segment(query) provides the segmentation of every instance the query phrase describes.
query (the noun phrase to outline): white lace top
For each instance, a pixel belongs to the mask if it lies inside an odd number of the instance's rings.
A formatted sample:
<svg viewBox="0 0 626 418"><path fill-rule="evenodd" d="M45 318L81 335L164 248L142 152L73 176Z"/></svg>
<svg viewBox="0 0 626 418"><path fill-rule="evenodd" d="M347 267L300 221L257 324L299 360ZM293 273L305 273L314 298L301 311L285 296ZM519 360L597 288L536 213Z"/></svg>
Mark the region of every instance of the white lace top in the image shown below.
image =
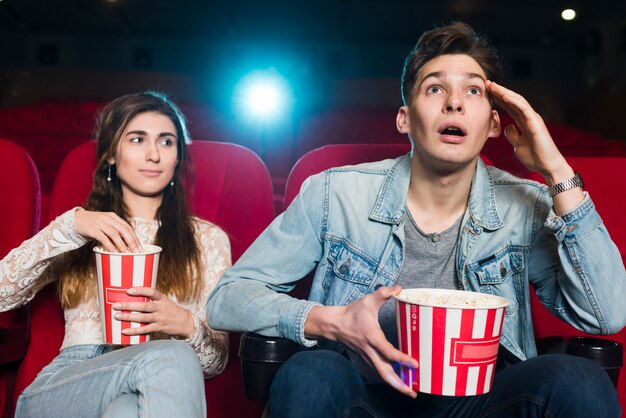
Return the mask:
<svg viewBox="0 0 626 418"><path fill-rule="evenodd" d="M9 310L22 306L31 300L40 289L56 279L45 271L54 257L82 246L88 241L74 231L74 216L75 208L58 217L33 237L11 251L0 263L0 312ZM202 274L204 284L199 300L180 304L172 294L168 297L183 307L191 311L193 315L195 331L193 336L186 341L195 349L207 379L224 371L228 358L228 334L210 329L206 322L204 302L222 274L231 264L230 245L227 235L218 227L206 221L194 217L195 232L198 239L204 270ZM77 307L64 310L65 324L65 333L62 348L83 344L103 344L100 320L100 309L96 295ZM158 221L133 218L131 221L138 237L144 243L153 243L158 227Z"/></svg>

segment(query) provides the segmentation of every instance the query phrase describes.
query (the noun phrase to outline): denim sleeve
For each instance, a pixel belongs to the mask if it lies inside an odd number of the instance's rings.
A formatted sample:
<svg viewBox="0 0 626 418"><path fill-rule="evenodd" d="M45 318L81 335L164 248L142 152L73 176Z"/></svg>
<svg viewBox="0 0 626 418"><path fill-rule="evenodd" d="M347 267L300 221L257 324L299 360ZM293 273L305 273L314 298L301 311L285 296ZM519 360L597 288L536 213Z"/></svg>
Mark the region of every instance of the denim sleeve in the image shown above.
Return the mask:
<svg viewBox="0 0 626 418"><path fill-rule="evenodd" d="M593 334L609 334L616 333L626 325L626 310L623 306L623 296L626 292L626 274L620 253L610 237L589 195L585 192L585 198L579 206L570 212L560 217L549 210L544 226L540 229L530 252L529 269L529 279L536 286L537 295L541 301L553 314L585 332ZM540 199L544 208L550 208L551 203L544 192Z"/></svg>
<svg viewBox="0 0 626 418"><path fill-rule="evenodd" d="M211 328L241 332L254 332L264 335L288 338L306 346L313 346L315 342L304 337L304 323L311 308L318 303L296 299L286 294L295 287L296 282L314 269L322 256L321 227L323 212L323 179L321 174L308 179L304 182L300 193L285 212L276 218L240 258L236 264L223 275L208 299L206 305L207 321Z"/></svg>

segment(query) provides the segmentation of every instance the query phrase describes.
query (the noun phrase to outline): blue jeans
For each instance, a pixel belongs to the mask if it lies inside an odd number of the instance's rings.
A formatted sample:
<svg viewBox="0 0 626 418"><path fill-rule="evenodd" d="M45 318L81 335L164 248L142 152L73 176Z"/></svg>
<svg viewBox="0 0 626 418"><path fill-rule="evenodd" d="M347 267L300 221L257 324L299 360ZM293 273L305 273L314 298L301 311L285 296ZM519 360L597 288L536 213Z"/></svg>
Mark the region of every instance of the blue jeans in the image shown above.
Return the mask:
<svg viewBox="0 0 626 418"><path fill-rule="evenodd" d="M154 341L119 349L106 345L80 345L66 348L47 366L41 371L35 380L20 396L16 408L16 417L168 417L206 417L203 374L194 350L185 342L173 340Z"/></svg>
<svg viewBox="0 0 626 418"><path fill-rule="evenodd" d="M487 394L478 396L458 397L438 396L419 393L415 401L384 385L366 385L349 360L340 354L327 350L302 351L293 356L279 369L271 388L269 410L272 418L325 417L498 417L506 418L519 417L607 418L619 417L621 413L616 391L607 374L596 362L583 358L559 354L539 356L517 364L495 374L492 391Z"/></svg>

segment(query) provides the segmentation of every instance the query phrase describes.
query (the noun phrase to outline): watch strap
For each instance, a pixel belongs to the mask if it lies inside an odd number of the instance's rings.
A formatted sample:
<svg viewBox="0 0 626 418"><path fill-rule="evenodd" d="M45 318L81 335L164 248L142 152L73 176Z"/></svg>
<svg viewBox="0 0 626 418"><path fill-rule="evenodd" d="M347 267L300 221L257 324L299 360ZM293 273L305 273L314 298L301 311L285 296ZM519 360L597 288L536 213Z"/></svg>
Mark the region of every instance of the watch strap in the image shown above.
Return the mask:
<svg viewBox="0 0 626 418"><path fill-rule="evenodd" d="M549 187L548 190L551 197L553 197L558 194L571 189L578 187L583 188L584 184L580 175L577 171L573 177L568 179Z"/></svg>

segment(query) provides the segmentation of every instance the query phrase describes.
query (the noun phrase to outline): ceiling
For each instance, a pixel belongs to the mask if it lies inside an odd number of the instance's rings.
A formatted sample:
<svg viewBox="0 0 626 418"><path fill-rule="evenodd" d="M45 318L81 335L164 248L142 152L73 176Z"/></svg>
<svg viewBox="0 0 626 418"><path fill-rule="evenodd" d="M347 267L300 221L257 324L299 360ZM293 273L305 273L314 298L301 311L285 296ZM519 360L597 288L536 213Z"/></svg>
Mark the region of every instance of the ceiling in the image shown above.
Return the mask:
<svg viewBox="0 0 626 418"><path fill-rule="evenodd" d="M609 19L626 18L626 1L622 0L557 0L530 0L518 1L496 0L444 0L438 1L416 0L337 0L297 1L275 0L269 1L127 0L0 0L0 33L57 34L78 35L158 37L182 37L228 39L285 39L293 41L319 40L323 41L374 42L413 42L423 30L454 20L466 21L488 35L496 45L533 45L558 42L578 36ZM579 17L570 23L560 20L560 11L566 6L574 5Z"/></svg>

